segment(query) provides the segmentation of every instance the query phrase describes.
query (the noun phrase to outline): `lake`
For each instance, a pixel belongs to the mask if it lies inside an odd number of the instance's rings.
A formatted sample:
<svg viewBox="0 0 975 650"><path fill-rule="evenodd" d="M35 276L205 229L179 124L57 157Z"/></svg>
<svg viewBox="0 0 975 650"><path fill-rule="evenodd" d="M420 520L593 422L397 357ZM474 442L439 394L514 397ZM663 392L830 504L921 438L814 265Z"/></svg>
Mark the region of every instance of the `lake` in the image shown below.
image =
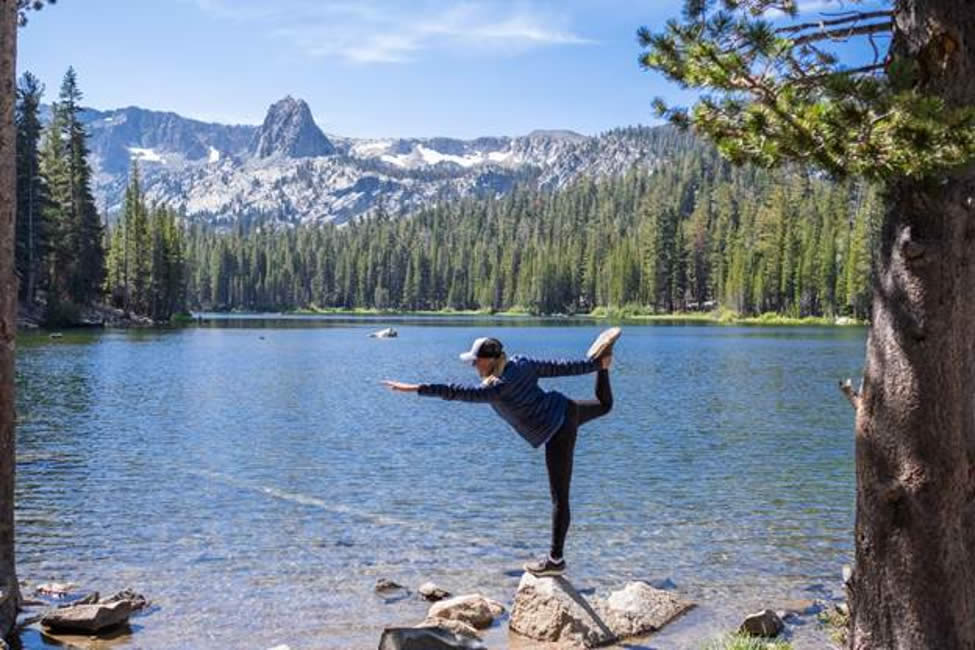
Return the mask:
<svg viewBox="0 0 975 650"><path fill-rule="evenodd" d="M135 633L111 645L135 648L375 648L384 625L413 625L422 619L428 606L413 597L388 603L372 591L377 578L389 578L412 589L429 579L456 594L479 592L511 606L523 561L548 550L550 506L543 452L529 447L489 407L389 392L379 380L474 383L474 371L456 358L477 336L494 335L512 352L544 358L580 358L602 325L593 321L454 318L211 318L198 326L177 329L18 335L17 574L30 582L72 581L105 594L129 586L156 603L151 615L133 618ZM579 588L604 593L634 579L668 579L700 606L647 642L654 648L693 648L740 621L745 613L794 598L841 596L841 566L852 561L854 509L853 411L837 389L837 380L862 373L864 329L649 325L625 325L612 368L614 411L580 428L572 490L573 521L567 543L568 578ZM594 375L542 380L571 397L592 398ZM508 647L506 624L487 631L489 647ZM371 339L366 334L393 323L401 335L394 339ZM35 630L22 636L24 648L49 647ZM823 637L811 629L795 639L814 647Z"/></svg>

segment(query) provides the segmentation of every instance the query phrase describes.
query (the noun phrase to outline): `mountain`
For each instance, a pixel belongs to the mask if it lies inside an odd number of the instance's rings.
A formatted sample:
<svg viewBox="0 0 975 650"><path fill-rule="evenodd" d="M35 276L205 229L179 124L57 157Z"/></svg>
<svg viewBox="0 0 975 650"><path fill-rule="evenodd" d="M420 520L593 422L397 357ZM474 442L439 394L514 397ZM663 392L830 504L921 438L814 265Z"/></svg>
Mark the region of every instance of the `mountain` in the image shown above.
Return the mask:
<svg viewBox="0 0 975 650"><path fill-rule="evenodd" d="M259 158L277 156L297 158L334 155L335 149L313 120L309 106L302 100L296 100L289 95L271 106L262 125L254 136L253 154Z"/></svg>
<svg viewBox="0 0 975 650"><path fill-rule="evenodd" d="M617 129L594 137L563 130L541 130L517 137L484 137L468 140L445 138L402 138L362 139L323 134L305 101L288 96L271 105L261 126L206 123L174 114L133 107L104 111L87 109L81 114L89 133L96 199L111 214L120 210L131 162L138 161L148 201L170 204L194 219L222 225L258 218L290 223L341 222L381 209L394 214L406 213L441 202L473 196L499 196L521 182L555 190L582 176L620 175L636 167L652 168L666 161L677 137L670 127Z"/></svg>

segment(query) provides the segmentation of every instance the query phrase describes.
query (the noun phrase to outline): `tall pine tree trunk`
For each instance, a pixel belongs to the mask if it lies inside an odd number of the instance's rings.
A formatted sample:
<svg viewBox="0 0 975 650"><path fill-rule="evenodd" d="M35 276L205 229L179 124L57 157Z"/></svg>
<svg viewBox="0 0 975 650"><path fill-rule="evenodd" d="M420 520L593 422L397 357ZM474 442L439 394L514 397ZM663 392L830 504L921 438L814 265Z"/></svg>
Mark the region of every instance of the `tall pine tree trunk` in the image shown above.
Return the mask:
<svg viewBox="0 0 975 650"><path fill-rule="evenodd" d="M17 282L14 265L16 186L16 131L14 118L16 41L18 13L16 0L0 0L0 638L10 632L15 621L19 600L19 592L14 560L14 503L15 429L14 368L17 300Z"/></svg>
<svg viewBox="0 0 975 650"><path fill-rule="evenodd" d="M869 335L863 389L858 401L856 425L857 507L855 572L850 582L851 648L970 650L975 647L975 165L942 177L917 181L902 180L891 183L874 288L873 319ZM967 0L903 0L897 7L897 26L892 52L918 60L920 89L945 98L949 106L975 105L975 11Z"/></svg>

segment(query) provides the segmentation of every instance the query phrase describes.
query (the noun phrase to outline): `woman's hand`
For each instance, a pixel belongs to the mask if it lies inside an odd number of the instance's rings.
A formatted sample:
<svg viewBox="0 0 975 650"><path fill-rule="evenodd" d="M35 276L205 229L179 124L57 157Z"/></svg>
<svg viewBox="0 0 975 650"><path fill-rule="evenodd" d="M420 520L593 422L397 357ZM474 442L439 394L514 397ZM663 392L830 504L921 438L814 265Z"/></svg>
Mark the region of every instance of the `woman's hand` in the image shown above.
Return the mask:
<svg viewBox="0 0 975 650"><path fill-rule="evenodd" d="M412 384L389 380L383 380L381 383L385 385L394 391L407 392L417 392L419 388L419 384Z"/></svg>

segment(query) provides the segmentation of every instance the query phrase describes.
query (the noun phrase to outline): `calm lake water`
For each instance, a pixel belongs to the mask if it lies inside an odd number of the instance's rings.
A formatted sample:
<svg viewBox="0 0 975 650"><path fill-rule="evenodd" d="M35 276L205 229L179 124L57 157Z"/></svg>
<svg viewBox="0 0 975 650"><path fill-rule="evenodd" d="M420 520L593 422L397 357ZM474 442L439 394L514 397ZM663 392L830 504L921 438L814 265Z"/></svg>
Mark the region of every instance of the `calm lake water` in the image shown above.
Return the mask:
<svg viewBox="0 0 975 650"><path fill-rule="evenodd" d="M131 586L158 605L151 614L133 619L135 633L114 643L115 648L375 648L384 625L413 625L423 618L427 605L413 598L387 603L372 591L378 577L390 578L413 589L429 579L457 594L479 592L511 605L523 561L548 549L550 507L543 453L528 446L489 407L388 392L379 380L474 382L473 370L456 360L476 336L496 335L510 352L555 358L580 358L602 325L583 321L374 319L224 319L185 329L18 336L18 575L32 583L69 580L104 593ZM639 647L695 649L750 611L790 599L840 595L841 565L851 561L854 493L852 410L836 388L836 380L862 372L864 330L844 329L628 325L619 341L612 376L615 410L579 430L573 486L573 522L567 542L568 578L579 588L604 593L634 579L669 579L700 607ZM546 386L583 399L592 396L594 375L544 380ZM487 632L490 647L514 647L503 624ZM366 334L392 323L400 330L398 339L369 339ZM22 635L25 648L48 647L36 630ZM823 638L812 629L796 637L813 647Z"/></svg>

